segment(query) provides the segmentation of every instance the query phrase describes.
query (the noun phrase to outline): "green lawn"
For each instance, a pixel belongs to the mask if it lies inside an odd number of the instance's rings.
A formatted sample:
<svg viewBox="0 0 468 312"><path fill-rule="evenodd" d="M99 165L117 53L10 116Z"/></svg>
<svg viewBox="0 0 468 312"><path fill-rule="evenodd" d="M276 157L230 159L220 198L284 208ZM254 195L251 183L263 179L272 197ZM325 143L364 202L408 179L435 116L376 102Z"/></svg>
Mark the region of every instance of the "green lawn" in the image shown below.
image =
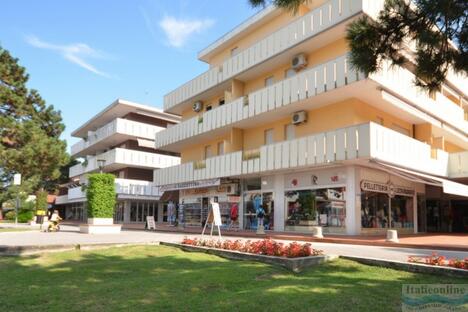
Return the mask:
<svg viewBox="0 0 468 312"><path fill-rule="evenodd" d="M410 273L358 264L350 261L342 260L318 266L298 275L290 273L281 268L253 262L232 261L201 253L187 253L170 247L160 246L136 246L90 251L74 251L25 257L0 257L0 311L219 311L401 311L400 295L402 283L468 283L468 279L461 279Z"/></svg>
<svg viewBox="0 0 468 312"><path fill-rule="evenodd" d="M19 227L15 228L1 228L0 226L0 233L5 232L16 232L29 231L36 230L38 229L24 228Z"/></svg>

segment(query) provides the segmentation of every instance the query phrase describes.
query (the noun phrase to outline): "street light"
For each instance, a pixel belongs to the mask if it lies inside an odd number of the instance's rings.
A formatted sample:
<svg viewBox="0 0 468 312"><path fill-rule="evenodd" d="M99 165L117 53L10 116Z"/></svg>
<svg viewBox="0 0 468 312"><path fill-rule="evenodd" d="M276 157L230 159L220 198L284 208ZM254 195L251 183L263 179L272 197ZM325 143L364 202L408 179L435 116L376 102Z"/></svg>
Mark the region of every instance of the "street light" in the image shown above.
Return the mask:
<svg viewBox="0 0 468 312"><path fill-rule="evenodd" d="M102 173L104 165L105 165L106 160L104 159L97 159L97 164L99 168L100 172L101 173Z"/></svg>
<svg viewBox="0 0 468 312"><path fill-rule="evenodd" d="M18 220L19 199L19 187L21 184L21 174L19 173L15 174L14 173L13 181L13 185L19 186L18 187L16 195L15 214L15 226L17 226Z"/></svg>

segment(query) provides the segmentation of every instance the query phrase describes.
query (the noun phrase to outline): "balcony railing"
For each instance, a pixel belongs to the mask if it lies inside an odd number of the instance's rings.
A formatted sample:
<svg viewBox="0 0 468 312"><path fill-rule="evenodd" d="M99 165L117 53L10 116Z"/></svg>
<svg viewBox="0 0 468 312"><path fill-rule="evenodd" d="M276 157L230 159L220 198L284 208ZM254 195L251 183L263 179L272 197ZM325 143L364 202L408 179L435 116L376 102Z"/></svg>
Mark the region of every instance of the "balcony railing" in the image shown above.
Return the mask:
<svg viewBox="0 0 468 312"><path fill-rule="evenodd" d="M119 148L116 148L99 155L88 157L86 162L83 164L78 164L70 168L69 173L69 177L75 177L90 172L97 171L99 168L97 163L97 159L101 159L105 160L105 166L118 165L151 169L164 168L180 164L180 158L178 157L152 153L138 151Z"/></svg>
<svg viewBox="0 0 468 312"><path fill-rule="evenodd" d="M184 102L216 85L228 80L236 75L261 63L297 45L357 14L363 11L370 15L375 15L383 6L384 0L332 0L313 10L263 39L258 41L252 46L229 58L220 66L213 67L204 73L184 84L180 87L164 96L164 109L168 110L177 105Z"/></svg>
<svg viewBox="0 0 468 312"><path fill-rule="evenodd" d="M451 153L449 155L449 176L453 178L464 178L468 177L468 151L463 151L465 152Z"/></svg>
<svg viewBox="0 0 468 312"><path fill-rule="evenodd" d="M87 140L81 140L73 145L71 147L71 154L75 155L97 143L102 140L114 134L122 134L139 138L153 140L156 133L165 129L166 128L151 125L140 122L125 119L117 118L100 128L95 132L90 135Z"/></svg>
<svg viewBox="0 0 468 312"><path fill-rule="evenodd" d="M269 145L261 146L259 157L243 157L242 151L205 159L205 168L195 169L193 161L176 166L154 171L154 181L156 185L163 185L215 178L248 175L297 168L344 162L357 159L378 159L390 163L441 176L447 176L448 154L438 149L436 159L431 157L431 146L397 132L371 122L359 125L348 127Z"/></svg>
<svg viewBox="0 0 468 312"><path fill-rule="evenodd" d="M331 90L347 85L351 83L365 78L363 74L357 72L352 69L346 54L335 59L302 72L292 77L276 83L270 86L248 94L248 102L241 98L204 113L201 118L197 116L182 122L166 130L156 133L155 140L156 149L218 128L236 123L241 121L306 99Z"/></svg>

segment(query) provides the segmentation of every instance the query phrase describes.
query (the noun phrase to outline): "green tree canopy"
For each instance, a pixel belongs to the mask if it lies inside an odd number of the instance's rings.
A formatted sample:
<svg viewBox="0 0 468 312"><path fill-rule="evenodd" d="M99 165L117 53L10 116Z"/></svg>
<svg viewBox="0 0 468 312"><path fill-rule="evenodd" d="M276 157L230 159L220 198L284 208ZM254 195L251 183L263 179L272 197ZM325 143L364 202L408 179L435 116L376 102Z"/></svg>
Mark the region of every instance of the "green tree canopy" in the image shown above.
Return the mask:
<svg viewBox="0 0 468 312"><path fill-rule="evenodd" d="M30 193L42 188L53 189L57 180L61 176L60 168L68 163L69 159L66 149L66 142L59 138L64 129L60 112L55 110L53 106L46 104L37 91L28 89L27 84L29 77L24 67L18 64L18 59L12 57L8 51L0 47L0 132L1 136L0 147L0 202L8 198L8 186L15 172L21 173L23 181L22 191Z"/></svg>
<svg viewBox="0 0 468 312"><path fill-rule="evenodd" d="M464 75L468 75L468 0L411 0L386 0L384 9L375 21L365 15L353 23L348 27L347 36L351 51L351 61L355 68L367 74L378 71L382 60L387 59L397 66L406 63L414 68L415 73L418 78L415 82L416 85L431 91L438 90L445 79L450 68ZM270 4L292 11L297 11L300 5L310 2L312 0L248 0L255 7ZM411 40L416 43L416 50L414 54L414 64L410 64L401 52L405 49L407 40Z"/></svg>

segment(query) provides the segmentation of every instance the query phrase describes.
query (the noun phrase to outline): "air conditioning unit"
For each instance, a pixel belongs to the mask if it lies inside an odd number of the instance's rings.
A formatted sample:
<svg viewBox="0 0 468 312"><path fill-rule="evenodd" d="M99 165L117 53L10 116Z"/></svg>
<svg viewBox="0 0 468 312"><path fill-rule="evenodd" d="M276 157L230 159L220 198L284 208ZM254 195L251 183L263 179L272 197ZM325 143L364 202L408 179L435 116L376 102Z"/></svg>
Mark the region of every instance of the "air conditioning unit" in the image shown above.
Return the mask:
<svg viewBox="0 0 468 312"><path fill-rule="evenodd" d="M295 112L292 116L292 124L297 125L303 123L307 121L307 113L304 111L297 111L299 112Z"/></svg>
<svg viewBox="0 0 468 312"><path fill-rule="evenodd" d="M301 53L293 57L291 64L292 69L298 71L305 67L307 64L307 60L305 54Z"/></svg>
<svg viewBox="0 0 468 312"><path fill-rule="evenodd" d="M198 101L194 103L192 107L193 111L196 112L200 112L203 108L203 103L202 101Z"/></svg>

